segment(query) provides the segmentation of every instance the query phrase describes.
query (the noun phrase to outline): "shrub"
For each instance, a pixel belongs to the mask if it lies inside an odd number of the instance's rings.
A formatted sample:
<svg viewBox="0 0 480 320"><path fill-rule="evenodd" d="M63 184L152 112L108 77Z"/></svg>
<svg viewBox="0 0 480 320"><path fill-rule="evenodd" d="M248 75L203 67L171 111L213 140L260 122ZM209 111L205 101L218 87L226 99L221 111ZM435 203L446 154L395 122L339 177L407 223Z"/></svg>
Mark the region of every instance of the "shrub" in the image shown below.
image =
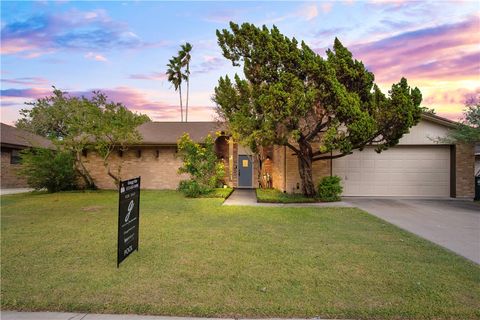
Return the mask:
<svg viewBox="0 0 480 320"><path fill-rule="evenodd" d="M330 202L337 201L341 201L341 196L343 189L340 183L341 182L341 178L337 176L329 176L323 178L318 185L318 198L322 201Z"/></svg>
<svg viewBox="0 0 480 320"><path fill-rule="evenodd" d="M22 164L19 174L25 176L29 185L37 190L45 188L50 192L54 192L68 190L76 189L77 185L77 178L74 163L74 157L70 152L60 151L55 151L47 149L27 149L21 152Z"/></svg>
<svg viewBox="0 0 480 320"><path fill-rule="evenodd" d="M209 134L201 144L193 142L188 134L184 134L178 142L178 149L183 161L182 167L179 168L179 173L185 173L189 174L191 180L181 181L178 189L184 193L187 197L197 197L210 191L222 185L222 180L225 175L224 165L219 161L215 152L215 147L214 140Z"/></svg>
<svg viewBox="0 0 480 320"><path fill-rule="evenodd" d="M205 186L200 184L195 180L182 180L179 185L178 190L182 192L186 197L196 198L202 195L209 193L211 189Z"/></svg>

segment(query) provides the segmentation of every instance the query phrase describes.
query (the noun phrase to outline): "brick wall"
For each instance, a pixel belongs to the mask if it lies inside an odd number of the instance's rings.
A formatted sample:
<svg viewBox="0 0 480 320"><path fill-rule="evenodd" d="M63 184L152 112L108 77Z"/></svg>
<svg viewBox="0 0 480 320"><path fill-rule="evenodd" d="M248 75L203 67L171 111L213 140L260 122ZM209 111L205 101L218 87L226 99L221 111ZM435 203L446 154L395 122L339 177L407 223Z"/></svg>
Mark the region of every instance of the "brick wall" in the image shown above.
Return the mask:
<svg viewBox="0 0 480 320"><path fill-rule="evenodd" d="M275 146L273 147L271 168L272 172L272 180L273 188L283 191L285 191L284 184L284 168L285 160L284 153L285 147L281 146Z"/></svg>
<svg viewBox="0 0 480 320"><path fill-rule="evenodd" d="M286 148L286 153L283 146L275 146L273 150L272 177L273 175L273 187L282 191L286 191L289 193L300 193L302 188L302 184L299 172L297 158L290 149ZM313 179L315 186L323 176L330 176L330 160L325 160L323 161L318 161L313 163ZM286 180L284 177L286 169ZM286 165L285 162L285 157L286 159Z"/></svg>
<svg viewBox="0 0 480 320"><path fill-rule="evenodd" d="M301 193L302 188L302 184L299 172L297 156L292 153L294 152L287 148L286 157L286 191L290 193ZM316 187L319 181L322 177L330 175L330 160L314 161L312 170L313 172L313 181Z"/></svg>
<svg viewBox="0 0 480 320"><path fill-rule="evenodd" d="M1 188L24 188L28 187L28 185L25 177L18 176L17 171L21 168L20 164L10 164L11 154L11 149L6 149L2 148L1 153L1 173L0 180Z"/></svg>
<svg viewBox="0 0 480 320"><path fill-rule="evenodd" d="M176 149L173 145L172 147L149 147L133 148L123 153L121 158L116 151L111 157L111 171L115 173L120 163L122 163L121 178L126 179L141 176L142 188L149 189L176 189L180 181L189 178L186 174L180 175L176 173L181 164L181 159L177 156ZM109 177L100 157L93 152L88 152L86 159L84 156L85 165L87 169L91 174L94 181L99 188L104 189L115 189L113 179ZM141 156L137 157L137 150L141 150Z"/></svg>
<svg viewBox="0 0 480 320"><path fill-rule="evenodd" d="M467 144L456 144L455 166L456 172L455 171L456 179L456 197L474 198L474 167L475 163L474 146Z"/></svg>

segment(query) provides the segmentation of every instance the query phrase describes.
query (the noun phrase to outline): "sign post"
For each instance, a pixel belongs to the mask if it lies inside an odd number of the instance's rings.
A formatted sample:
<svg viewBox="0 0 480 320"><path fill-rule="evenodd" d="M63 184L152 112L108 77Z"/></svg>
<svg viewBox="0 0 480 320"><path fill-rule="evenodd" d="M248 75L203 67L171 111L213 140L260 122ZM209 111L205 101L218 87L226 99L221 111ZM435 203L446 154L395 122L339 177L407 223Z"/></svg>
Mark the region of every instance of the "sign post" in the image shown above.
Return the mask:
<svg viewBox="0 0 480 320"><path fill-rule="evenodd" d="M140 186L140 177L124 181L120 181L119 192L119 204L118 227L118 238L117 261L117 269L120 263L130 255L133 251L138 250L139 230L139 222Z"/></svg>

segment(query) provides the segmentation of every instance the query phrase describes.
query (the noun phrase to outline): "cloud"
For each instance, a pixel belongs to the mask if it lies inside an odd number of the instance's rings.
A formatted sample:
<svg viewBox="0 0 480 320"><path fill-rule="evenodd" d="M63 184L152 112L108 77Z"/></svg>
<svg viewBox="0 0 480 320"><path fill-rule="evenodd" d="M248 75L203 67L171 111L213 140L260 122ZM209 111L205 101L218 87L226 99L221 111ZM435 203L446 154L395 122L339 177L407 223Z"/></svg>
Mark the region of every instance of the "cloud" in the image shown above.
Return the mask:
<svg viewBox="0 0 480 320"><path fill-rule="evenodd" d="M84 57L88 59L103 62L107 62L108 60L108 59L104 57L104 56L100 54L96 54L92 52L88 52Z"/></svg>
<svg viewBox="0 0 480 320"><path fill-rule="evenodd" d="M478 101L480 94L480 87L473 90L469 90L464 88L460 88L455 90L449 91L437 91L431 94L426 98L423 101L424 104L429 105L452 104L451 105L463 106L469 101Z"/></svg>
<svg viewBox="0 0 480 320"><path fill-rule="evenodd" d="M228 22L237 20L238 16L239 16L240 10L235 10L231 9L233 10L219 10L211 12L207 14L204 20L209 22L220 23L228 23Z"/></svg>
<svg viewBox="0 0 480 320"><path fill-rule="evenodd" d="M377 80L381 82L397 81L402 76L417 78L440 78L451 79L458 76L463 77L471 77L477 75L480 70L479 50L478 45L480 41L480 20L477 15L458 23L441 25L434 27L426 28L404 33L372 42L351 46L352 51L357 59L361 59L376 75Z"/></svg>
<svg viewBox="0 0 480 320"><path fill-rule="evenodd" d="M316 4L309 4L302 7L297 11L296 16L301 17L306 20L309 21L317 17L318 15L318 9ZM331 9L331 4L327 3L323 3L325 4L322 4L322 9L325 13L325 8L327 8L327 11ZM330 6L329 9L328 9L328 4ZM327 5L326 7L323 5Z"/></svg>
<svg viewBox="0 0 480 320"><path fill-rule="evenodd" d="M220 57L212 56L204 56L204 61L198 65L193 67L192 68L193 73L196 74L205 74L219 69L226 65L226 60Z"/></svg>
<svg viewBox="0 0 480 320"><path fill-rule="evenodd" d="M180 121L180 109L178 105L165 102L154 98L150 92L130 87L122 86L114 88L105 88L77 91L69 91L67 95L79 97L83 96L88 98L92 97L94 91L100 91L107 95L109 101L120 102L124 104L128 109L137 112L144 113L150 116L152 120L165 121ZM24 105L24 101L31 101L34 99L45 97L51 95L52 89L30 88L24 88L22 89L6 89L0 91L2 111L2 116L4 112L3 109L9 108L9 113L18 115L18 109L28 107ZM209 121L213 120L214 112L214 107L206 105L189 105L189 119L192 121Z"/></svg>
<svg viewBox="0 0 480 320"><path fill-rule="evenodd" d="M44 78L38 77L23 77L21 78L7 79L3 79L2 77L1 81L2 83L18 85L31 86L47 85L48 84L48 80Z"/></svg>
<svg viewBox="0 0 480 320"><path fill-rule="evenodd" d="M71 10L57 14L49 14L45 13L32 16L20 21L14 21L4 24L1 29L1 54L16 54L23 53L25 58L33 58L63 49L70 50L84 50L93 51L121 49L131 49L159 45L163 43L146 43L130 30L127 24L113 21L104 10L83 11Z"/></svg>
<svg viewBox="0 0 480 320"><path fill-rule="evenodd" d="M333 42L333 38L336 36L339 36L342 32L346 30L346 28L344 27L333 27L335 28L331 28L319 30L318 31L314 33L314 37L327 37L329 42Z"/></svg>
<svg viewBox="0 0 480 320"><path fill-rule="evenodd" d="M2 101L5 98L19 98L34 99L41 98L47 96L53 91L49 89L39 88L25 88L23 89L4 89L0 90L0 96L2 97Z"/></svg>
<svg viewBox="0 0 480 320"><path fill-rule="evenodd" d="M167 75L165 73L161 72L152 72L148 74L133 74L129 75L130 80L131 79L140 80L165 80L167 79Z"/></svg>

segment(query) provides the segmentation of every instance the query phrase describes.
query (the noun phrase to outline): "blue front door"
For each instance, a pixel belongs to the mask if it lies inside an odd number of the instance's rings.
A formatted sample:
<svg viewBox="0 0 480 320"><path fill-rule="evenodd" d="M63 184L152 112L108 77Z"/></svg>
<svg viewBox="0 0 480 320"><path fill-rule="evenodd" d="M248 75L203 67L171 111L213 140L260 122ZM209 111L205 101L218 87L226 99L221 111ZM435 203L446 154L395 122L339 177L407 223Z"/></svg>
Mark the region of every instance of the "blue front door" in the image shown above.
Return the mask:
<svg viewBox="0 0 480 320"><path fill-rule="evenodd" d="M239 155L238 158L238 187L241 188L252 188L253 186L252 179L253 175L253 171L252 156L246 155Z"/></svg>

